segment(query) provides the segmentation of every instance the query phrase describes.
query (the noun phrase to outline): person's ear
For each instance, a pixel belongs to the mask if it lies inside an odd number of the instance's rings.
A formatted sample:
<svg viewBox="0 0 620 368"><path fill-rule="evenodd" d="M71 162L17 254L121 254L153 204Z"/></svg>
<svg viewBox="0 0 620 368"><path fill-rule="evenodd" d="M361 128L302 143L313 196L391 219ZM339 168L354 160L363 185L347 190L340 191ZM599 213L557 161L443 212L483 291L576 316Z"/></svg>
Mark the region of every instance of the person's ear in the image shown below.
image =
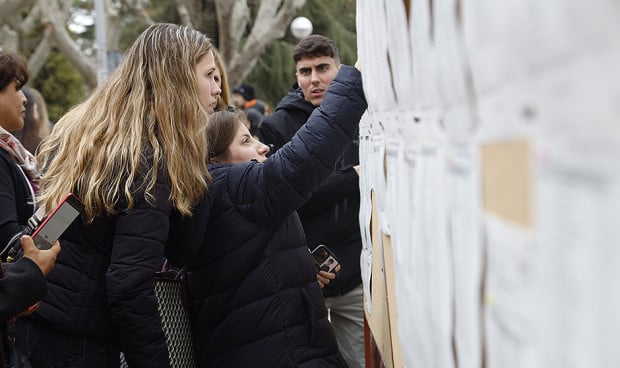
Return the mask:
<svg viewBox="0 0 620 368"><path fill-rule="evenodd" d="M213 164L217 163L217 159L214 157L210 157L208 161L211 164Z"/></svg>

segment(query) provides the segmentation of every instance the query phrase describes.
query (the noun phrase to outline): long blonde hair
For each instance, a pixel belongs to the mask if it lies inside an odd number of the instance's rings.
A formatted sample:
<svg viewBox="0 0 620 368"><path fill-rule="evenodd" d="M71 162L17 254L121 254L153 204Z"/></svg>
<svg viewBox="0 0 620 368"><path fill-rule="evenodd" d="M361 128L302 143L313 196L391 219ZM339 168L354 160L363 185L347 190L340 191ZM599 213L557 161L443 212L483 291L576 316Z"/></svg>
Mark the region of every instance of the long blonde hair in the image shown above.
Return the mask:
<svg viewBox="0 0 620 368"><path fill-rule="evenodd" d="M117 69L88 99L71 110L59 120L50 136L43 142L38 156L44 175L39 201L48 208L53 208L67 192L73 192L84 202L87 221L91 221L97 216L132 209L136 192L144 191L146 199L153 203L158 172L167 174L171 191L169 200L174 207L185 215L191 215L192 206L203 196L210 178L206 164L207 151L205 133L208 114L201 103L194 67L201 57L212 50L212 44L204 34L186 27L172 24L154 24L144 31L126 53ZM127 208L116 208L120 203L127 203Z"/></svg>
<svg viewBox="0 0 620 368"><path fill-rule="evenodd" d="M226 110L227 107L232 105L230 90L226 68L221 56L218 51L214 48L213 50L214 54L214 59L216 66L220 72L221 80L221 92L218 98L218 104L216 108L217 111Z"/></svg>

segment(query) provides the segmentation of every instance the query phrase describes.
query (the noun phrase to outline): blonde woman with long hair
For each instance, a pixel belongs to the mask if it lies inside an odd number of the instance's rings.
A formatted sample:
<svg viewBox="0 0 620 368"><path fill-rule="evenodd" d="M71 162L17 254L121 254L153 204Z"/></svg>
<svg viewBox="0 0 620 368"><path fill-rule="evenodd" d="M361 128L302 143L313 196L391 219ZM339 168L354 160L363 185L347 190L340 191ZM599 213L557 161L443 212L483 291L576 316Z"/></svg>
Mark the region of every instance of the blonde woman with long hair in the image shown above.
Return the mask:
<svg viewBox="0 0 620 368"><path fill-rule="evenodd" d="M131 367L169 367L168 350L162 330L153 287L153 277L161 266L172 214L190 215L193 207L204 195L209 179L206 163L205 123L216 105L220 89L214 78L215 66L212 43L205 35L189 28L170 24L155 24L143 32L127 52L117 69L85 102L75 107L59 120L50 137L43 142L38 156L43 172L40 201L47 208L53 208L67 192L74 192L86 205L82 221L76 221L62 237L63 251L54 270L48 277L49 293L35 317L20 321L15 332L19 341L17 348L23 359L38 367L58 366L69 367L118 367L120 350Z"/></svg>

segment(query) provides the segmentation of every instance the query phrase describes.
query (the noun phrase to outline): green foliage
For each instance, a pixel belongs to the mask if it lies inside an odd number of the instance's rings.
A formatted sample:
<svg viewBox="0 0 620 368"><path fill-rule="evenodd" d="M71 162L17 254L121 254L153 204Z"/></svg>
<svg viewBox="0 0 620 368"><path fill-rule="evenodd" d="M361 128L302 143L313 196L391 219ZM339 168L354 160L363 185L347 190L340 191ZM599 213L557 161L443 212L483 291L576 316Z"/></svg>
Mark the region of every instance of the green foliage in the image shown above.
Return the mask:
<svg viewBox="0 0 620 368"><path fill-rule="evenodd" d="M84 89L84 82L82 78L58 51L54 50L47 62L35 79L28 84L40 91L44 97L47 105L50 121L54 123L71 107L85 98L88 92Z"/></svg>
<svg viewBox="0 0 620 368"><path fill-rule="evenodd" d="M355 0L308 0L298 16L305 16L313 22L313 33L324 35L334 40L339 49L341 62L352 66L357 59L356 17ZM287 93L295 81L295 67L292 57L293 50L298 40L290 33L290 28L283 39L275 42L269 46L267 50L260 58L254 69L246 78L246 82L254 85L258 98L268 102L274 110L278 103Z"/></svg>

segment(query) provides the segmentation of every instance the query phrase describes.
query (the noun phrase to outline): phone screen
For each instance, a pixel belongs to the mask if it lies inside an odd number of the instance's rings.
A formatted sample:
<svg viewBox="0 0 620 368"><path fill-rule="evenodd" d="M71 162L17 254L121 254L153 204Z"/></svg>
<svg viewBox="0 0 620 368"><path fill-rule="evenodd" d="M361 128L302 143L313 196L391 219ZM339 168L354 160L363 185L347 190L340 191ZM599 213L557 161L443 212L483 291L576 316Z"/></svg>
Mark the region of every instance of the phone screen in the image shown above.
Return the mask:
<svg viewBox="0 0 620 368"><path fill-rule="evenodd" d="M33 233L32 237L35 244L39 249L49 249L52 245L62 234L66 230L76 217L78 217L82 209L82 205L73 197L68 197L55 211L51 213Z"/></svg>
<svg viewBox="0 0 620 368"><path fill-rule="evenodd" d="M329 272L331 272L339 263L333 254L325 245L320 245L311 252L314 258L316 265L322 270Z"/></svg>

